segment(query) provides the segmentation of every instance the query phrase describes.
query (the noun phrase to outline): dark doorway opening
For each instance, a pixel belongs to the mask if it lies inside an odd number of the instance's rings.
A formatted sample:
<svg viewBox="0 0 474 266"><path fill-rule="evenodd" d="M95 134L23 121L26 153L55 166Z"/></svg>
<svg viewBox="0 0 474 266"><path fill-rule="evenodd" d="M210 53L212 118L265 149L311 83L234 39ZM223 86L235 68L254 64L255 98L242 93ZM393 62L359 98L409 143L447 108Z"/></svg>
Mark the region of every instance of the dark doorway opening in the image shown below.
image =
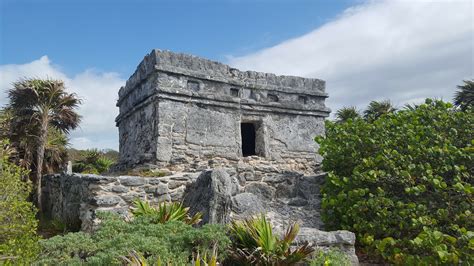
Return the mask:
<svg viewBox="0 0 474 266"><path fill-rule="evenodd" d="M256 133L255 129L255 125L252 123L241 123L241 128L242 148L242 154L245 158L245 156L249 156L256 155L255 146Z"/></svg>

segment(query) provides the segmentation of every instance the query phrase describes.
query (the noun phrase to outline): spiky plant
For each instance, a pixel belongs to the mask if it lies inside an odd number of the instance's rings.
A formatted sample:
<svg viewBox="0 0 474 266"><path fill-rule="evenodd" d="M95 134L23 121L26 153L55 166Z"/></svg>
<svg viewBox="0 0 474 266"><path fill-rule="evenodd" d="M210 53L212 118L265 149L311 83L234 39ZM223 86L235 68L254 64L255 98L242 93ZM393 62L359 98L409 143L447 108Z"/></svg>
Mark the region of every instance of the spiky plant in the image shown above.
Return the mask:
<svg viewBox="0 0 474 266"><path fill-rule="evenodd" d="M189 213L189 207L184 207L182 203L176 202L169 203L165 202L160 203L157 208L152 206L147 202L138 199L134 201L134 208L131 213L136 217L143 216L147 216L151 218L154 223L165 223L171 221L180 221L190 225L198 224L201 220L202 214L197 212L193 217Z"/></svg>
<svg viewBox="0 0 474 266"><path fill-rule="evenodd" d="M43 165L48 135L48 129L51 127L62 132L67 134L70 130L74 129L79 125L80 116L75 112L81 102L75 94L66 92L65 86L63 81L50 79L23 79L14 83L13 88L8 91L9 103L8 108L11 108L13 120L15 125L23 125L30 129L30 133L34 142L33 154L34 160L33 166L34 174L33 178L35 183L37 206L41 211L41 180L43 172ZM15 127L14 130L18 131Z"/></svg>
<svg viewBox="0 0 474 266"><path fill-rule="evenodd" d="M396 111L396 109L389 100L384 100L382 101L372 101L364 112L364 118L367 120L372 121L377 119L381 116L387 114L392 113Z"/></svg>
<svg viewBox="0 0 474 266"><path fill-rule="evenodd" d="M347 121L350 119L354 119L362 117L356 107L352 106L349 107L344 107L340 109L336 112L336 116L337 122L342 123Z"/></svg>
<svg viewBox="0 0 474 266"><path fill-rule="evenodd" d="M459 85L457 86L458 90L455 94L454 101L454 105L455 105L461 108L461 110L465 110L469 107L474 107L474 79L472 80L464 80L464 85Z"/></svg>
<svg viewBox="0 0 474 266"><path fill-rule="evenodd" d="M199 251L194 255L193 256L191 263L192 266L216 266L217 264L217 245L214 245L210 255L208 257L208 253L206 252L203 254L202 255Z"/></svg>
<svg viewBox="0 0 474 266"><path fill-rule="evenodd" d="M124 263L124 265L131 266L148 266L148 264L146 258L140 253L134 250L130 251L132 252L129 252L128 256L122 256L120 257Z"/></svg>
<svg viewBox="0 0 474 266"><path fill-rule="evenodd" d="M232 263L239 265L293 265L305 261L314 250L308 243L292 248L290 248L299 231L299 227L296 223L289 226L284 235L280 238L273 233L271 224L267 220L263 213L261 216L248 219L241 221L232 221L230 225L230 235L233 240L230 252Z"/></svg>

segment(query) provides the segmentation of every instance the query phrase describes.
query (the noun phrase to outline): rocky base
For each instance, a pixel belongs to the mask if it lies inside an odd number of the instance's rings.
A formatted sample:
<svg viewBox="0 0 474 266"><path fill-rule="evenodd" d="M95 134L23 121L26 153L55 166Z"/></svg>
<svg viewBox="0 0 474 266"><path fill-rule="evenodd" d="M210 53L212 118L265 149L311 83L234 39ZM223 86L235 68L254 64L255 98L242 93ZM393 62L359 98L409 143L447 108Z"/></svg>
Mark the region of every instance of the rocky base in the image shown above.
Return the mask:
<svg viewBox="0 0 474 266"><path fill-rule="evenodd" d="M354 247L355 235L347 231L325 232L319 230L323 226L320 216L320 186L324 179L324 174L308 176L296 172L276 170L272 173L269 169L259 172L242 164L240 168L221 168L213 170L205 170L200 173L192 172L181 172L162 177L118 176L107 176L72 174L51 175L43 177L44 212L53 218L58 219L73 227L87 231L94 230L98 223L96 216L97 211L111 211L126 217L134 200L138 198L155 203L166 201L181 201L190 208L192 213L199 212L203 213L203 223L226 223L233 219L244 219L264 212L274 226L277 232L282 232L290 222L300 223L301 231L297 241L306 241L324 249L338 247L356 262Z"/></svg>

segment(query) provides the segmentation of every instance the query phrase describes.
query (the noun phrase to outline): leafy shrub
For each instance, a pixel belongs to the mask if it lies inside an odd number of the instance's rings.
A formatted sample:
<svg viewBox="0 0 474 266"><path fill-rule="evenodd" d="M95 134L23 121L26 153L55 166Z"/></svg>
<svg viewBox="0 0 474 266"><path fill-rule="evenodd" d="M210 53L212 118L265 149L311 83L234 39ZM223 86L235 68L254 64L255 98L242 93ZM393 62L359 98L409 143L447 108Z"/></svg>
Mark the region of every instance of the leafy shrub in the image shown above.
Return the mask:
<svg viewBox="0 0 474 266"><path fill-rule="evenodd" d="M162 262L172 262L178 265L186 264L191 260L193 252L207 253L215 246L222 260L225 256L225 251L230 242L225 233L225 228L218 225L206 225L200 228L195 228L180 221L171 221L164 224L152 223L149 216L139 216L128 222L111 213L99 213L99 217L102 221L97 231L92 234L81 232L67 234L63 236L56 236L47 240L40 241L41 249L40 258L36 263L41 265L64 264L107 265L121 265L123 258L129 256L133 250L138 254L142 254L148 263L156 264L159 258Z"/></svg>
<svg viewBox="0 0 474 266"><path fill-rule="evenodd" d="M147 202L138 199L134 203L136 208L132 212L135 217L143 216L147 216L155 223L165 223L171 221L180 221L190 225L198 224L201 220L202 214L198 213L193 216L189 216L189 207L183 207L182 203L176 202L171 203L163 202L159 204L157 208L153 207Z"/></svg>
<svg viewBox="0 0 474 266"><path fill-rule="evenodd" d="M116 162L106 156L105 153L96 149L91 149L89 150L80 151L79 156L76 155L77 157L73 163L73 171L75 172L87 174L98 174L103 173L108 171L111 166Z"/></svg>
<svg viewBox="0 0 474 266"><path fill-rule="evenodd" d="M28 175L28 171L14 164L9 161L9 149L6 141L0 141L0 238L0 264L6 263L19 264L26 264L32 260L36 255L38 251L38 247L37 243L38 237L36 234L37 222L35 218L36 210L30 201L26 201L31 191L31 183L21 180L27 180Z"/></svg>
<svg viewBox="0 0 474 266"><path fill-rule="evenodd" d="M331 249L325 252L321 250L314 252L313 257L313 258L310 263L310 266L350 266L352 265L350 260L347 256L347 255L336 249Z"/></svg>
<svg viewBox="0 0 474 266"><path fill-rule="evenodd" d="M263 214L259 217L253 218L241 221L233 221L230 226L230 235L232 240L232 244L230 252L230 259L231 263L239 265L293 265L306 259L314 250L307 243L298 247L289 249L299 231L299 227L296 223L289 227L284 235L280 239L273 233L271 224L266 219Z"/></svg>
<svg viewBox="0 0 474 266"><path fill-rule="evenodd" d="M328 174L323 190L323 219L328 229L345 229L353 231L357 234L358 243L366 248L368 252L377 254L394 263L423 263L427 264L469 262L474 260L473 251L474 245L473 192L474 113L472 108L464 112L454 109L451 104L427 99L424 104L395 113L384 115L371 123L361 119L349 120L345 123L326 122L326 138L317 137L316 141L321 144L320 152L324 157L323 168Z"/></svg>

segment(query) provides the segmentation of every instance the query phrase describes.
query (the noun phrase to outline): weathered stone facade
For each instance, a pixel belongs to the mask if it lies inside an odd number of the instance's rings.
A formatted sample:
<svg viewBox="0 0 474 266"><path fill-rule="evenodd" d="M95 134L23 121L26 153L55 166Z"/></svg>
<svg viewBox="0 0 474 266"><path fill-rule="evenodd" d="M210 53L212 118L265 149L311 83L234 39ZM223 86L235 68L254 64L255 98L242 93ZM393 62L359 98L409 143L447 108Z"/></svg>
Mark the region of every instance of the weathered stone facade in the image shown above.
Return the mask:
<svg viewBox="0 0 474 266"><path fill-rule="evenodd" d="M121 164L127 168L147 164L161 168L167 168L178 171L195 171L211 167L237 165L244 155L255 155L266 160L281 164L283 168L308 172L312 172L320 161L313 138L324 132L324 118L328 116L329 110L323 103L326 97L324 80L278 75L249 71L243 72L223 64L189 55L157 50L153 50L140 64L135 72L120 90L118 104L120 113L116 120L119 129Z"/></svg>

